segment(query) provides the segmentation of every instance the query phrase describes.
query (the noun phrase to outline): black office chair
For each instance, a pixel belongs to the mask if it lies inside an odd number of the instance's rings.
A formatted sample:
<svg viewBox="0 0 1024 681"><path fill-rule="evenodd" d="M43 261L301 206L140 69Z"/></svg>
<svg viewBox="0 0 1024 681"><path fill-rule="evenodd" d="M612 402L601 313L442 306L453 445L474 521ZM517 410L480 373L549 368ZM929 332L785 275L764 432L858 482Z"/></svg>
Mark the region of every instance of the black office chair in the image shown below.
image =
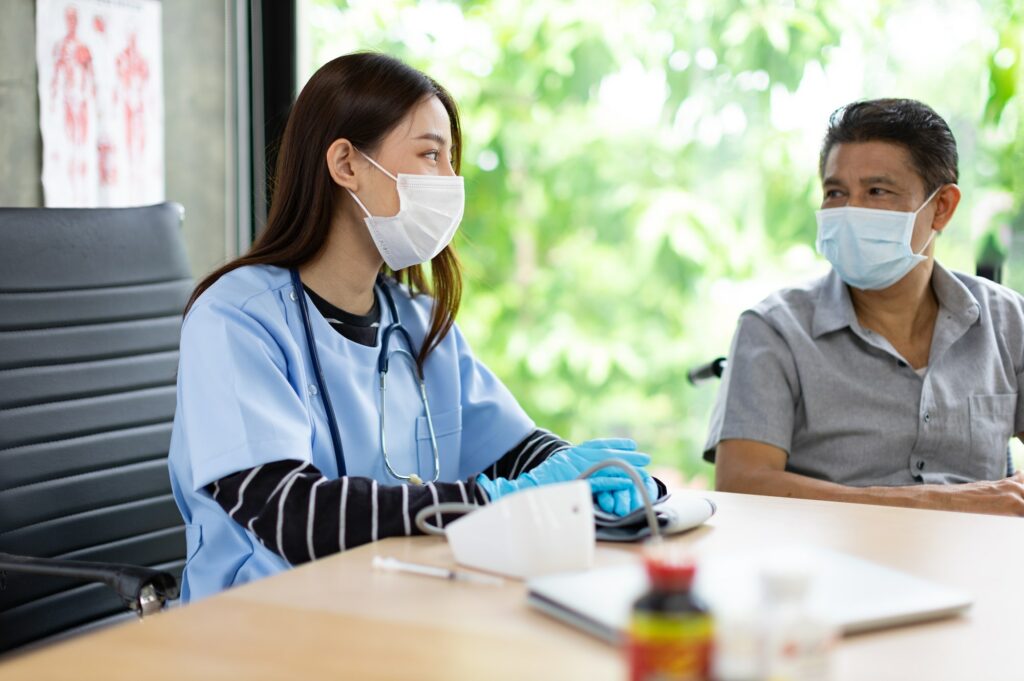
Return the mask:
<svg viewBox="0 0 1024 681"><path fill-rule="evenodd" d="M0 209L0 652L123 616L126 606L144 615L178 596L178 583L185 559L184 527L170 490L166 459L175 404L175 385L181 313L193 283L180 235L181 206L166 203L149 207L113 209Z"/></svg>

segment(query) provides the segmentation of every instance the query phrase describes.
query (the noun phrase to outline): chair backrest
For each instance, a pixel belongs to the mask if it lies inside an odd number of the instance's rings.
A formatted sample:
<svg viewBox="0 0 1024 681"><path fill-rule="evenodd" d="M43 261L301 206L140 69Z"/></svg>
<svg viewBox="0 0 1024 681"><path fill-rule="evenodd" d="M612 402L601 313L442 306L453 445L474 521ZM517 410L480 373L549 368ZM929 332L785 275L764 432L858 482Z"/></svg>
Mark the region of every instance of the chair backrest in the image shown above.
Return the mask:
<svg viewBox="0 0 1024 681"><path fill-rule="evenodd" d="M193 283L180 234L181 206L169 203L146 207L109 209L0 209L0 553L144 565L181 574L185 556L184 528L171 494L166 460L175 405L175 381L182 310ZM0 575L0 652L114 615L124 609L114 592L104 586L13 574Z"/></svg>

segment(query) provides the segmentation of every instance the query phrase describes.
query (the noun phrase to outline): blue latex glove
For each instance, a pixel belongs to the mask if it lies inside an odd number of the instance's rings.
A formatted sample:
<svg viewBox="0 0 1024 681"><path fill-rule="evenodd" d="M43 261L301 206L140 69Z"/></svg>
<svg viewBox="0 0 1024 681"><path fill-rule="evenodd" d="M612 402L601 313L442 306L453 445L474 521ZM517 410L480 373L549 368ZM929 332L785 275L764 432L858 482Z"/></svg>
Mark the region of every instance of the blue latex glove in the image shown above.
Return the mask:
<svg viewBox="0 0 1024 681"><path fill-rule="evenodd" d="M647 471L642 468L650 462L650 457L645 454L641 455L643 458L636 457L636 443L628 439L597 439L585 442L573 449L587 457L590 461L585 468L611 457L623 459L632 465L642 480L652 502L658 498L659 492L657 484ZM596 494L598 506L605 512L622 517L644 506L643 497L635 485L631 484L623 489L601 491ZM629 478L619 469L609 468L597 473ZM633 458L626 458L621 455L629 452L634 452ZM584 454L587 450L595 452L597 456Z"/></svg>
<svg viewBox="0 0 1024 681"><path fill-rule="evenodd" d="M599 462L612 458L617 458L633 466L647 480L650 476L641 468L649 463L650 459L648 455L635 451L636 445L632 440L606 439L594 440L558 452L530 471L512 480L501 478L491 480L482 474L476 480L492 500L519 490L542 485L575 480L587 469ZM596 472L588 478L592 491L600 499L606 497L611 500L611 513L621 509L624 515L635 508L634 499L640 498L632 482L623 471L615 468L607 468Z"/></svg>
<svg viewBox="0 0 1024 681"><path fill-rule="evenodd" d="M643 507L644 503L643 498L635 485L630 485L627 489L601 492L597 496L598 506L605 512L621 517L629 514ZM652 503L658 499L659 493L657 484L651 476L645 471L638 469Z"/></svg>

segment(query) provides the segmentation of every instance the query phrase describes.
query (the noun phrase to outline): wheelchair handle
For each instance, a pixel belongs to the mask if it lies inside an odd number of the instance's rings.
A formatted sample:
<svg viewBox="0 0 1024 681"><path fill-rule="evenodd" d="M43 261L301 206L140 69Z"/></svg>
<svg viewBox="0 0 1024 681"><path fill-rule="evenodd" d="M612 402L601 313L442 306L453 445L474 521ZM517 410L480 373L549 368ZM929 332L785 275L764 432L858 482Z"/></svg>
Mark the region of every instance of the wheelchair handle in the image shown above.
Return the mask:
<svg viewBox="0 0 1024 681"><path fill-rule="evenodd" d="M690 384L695 386L716 378L721 378L727 365L727 358L720 357L708 363L696 367L687 372L687 378Z"/></svg>

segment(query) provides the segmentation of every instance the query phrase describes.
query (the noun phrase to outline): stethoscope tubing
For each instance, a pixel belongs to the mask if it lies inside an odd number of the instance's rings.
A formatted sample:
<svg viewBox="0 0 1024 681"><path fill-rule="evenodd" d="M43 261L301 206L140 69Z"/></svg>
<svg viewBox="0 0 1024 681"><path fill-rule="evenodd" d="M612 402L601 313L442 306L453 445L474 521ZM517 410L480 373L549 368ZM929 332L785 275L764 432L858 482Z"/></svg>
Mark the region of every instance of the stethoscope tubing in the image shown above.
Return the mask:
<svg viewBox="0 0 1024 681"><path fill-rule="evenodd" d="M343 450L338 426L316 347L306 301L305 292L297 269L290 270L294 293L297 299L303 324L304 332L307 348L313 367L320 395L325 408L333 447L337 461L339 478L345 476L347 471L345 463Z"/></svg>
<svg viewBox="0 0 1024 681"><path fill-rule="evenodd" d="M325 410L333 447L337 461L339 476L344 476L347 472L339 428L316 347L304 289L297 269L291 268L290 274L295 296L299 304L307 350L311 359L318 388ZM380 379L380 436L383 457L388 473L398 479L411 481L416 484L423 484L418 474L402 475L391 466L385 443L385 410L386 376L389 366L388 350L391 336L396 334L402 337L411 351L414 347L411 336L402 324L392 293L379 277L374 288L381 290L393 321L382 331L381 348L378 358L378 372ZM424 376L412 353L404 350L397 350L402 354L408 356L417 379L425 411L434 459L434 475L432 481L437 481L440 473L439 452L432 417L428 403Z"/></svg>

